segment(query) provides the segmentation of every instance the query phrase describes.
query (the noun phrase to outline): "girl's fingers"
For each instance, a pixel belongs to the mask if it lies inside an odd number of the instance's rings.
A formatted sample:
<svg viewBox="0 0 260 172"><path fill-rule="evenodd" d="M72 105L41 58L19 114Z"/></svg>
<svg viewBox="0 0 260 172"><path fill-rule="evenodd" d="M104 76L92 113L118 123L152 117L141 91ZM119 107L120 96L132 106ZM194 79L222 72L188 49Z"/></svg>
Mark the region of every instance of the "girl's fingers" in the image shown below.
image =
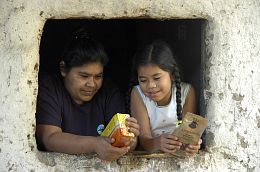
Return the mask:
<svg viewBox="0 0 260 172"><path fill-rule="evenodd" d="M182 143L176 140L169 139L165 139L164 143L167 144L171 145L180 146L182 145Z"/></svg>
<svg viewBox="0 0 260 172"><path fill-rule="evenodd" d="M171 134L163 134L163 138L164 137L168 139L176 140L177 142L178 139L179 138Z"/></svg>
<svg viewBox="0 0 260 172"><path fill-rule="evenodd" d="M176 150L180 149L180 148L182 144L181 142L177 141L177 138L172 136L169 136L169 134L164 134L160 136L160 149L165 152L168 153L172 153L176 152Z"/></svg>
<svg viewBox="0 0 260 172"><path fill-rule="evenodd" d="M177 145L174 145L166 144L162 146L164 147L164 148L168 150L175 150L180 149L181 146Z"/></svg>
<svg viewBox="0 0 260 172"><path fill-rule="evenodd" d="M162 135L161 135L163 142L161 150L168 153L172 153L176 152L177 149L181 149L180 148L182 145L182 143L178 141L178 138L172 135L166 134ZM186 146L185 150L188 155L193 155L197 153L198 153L198 152L200 148L200 146L202 142L201 138L198 142L198 144L194 145L187 145L187 148Z"/></svg>
<svg viewBox="0 0 260 172"><path fill-rule="evenodd" d="M129 129L129 131L135 134L135 136L139 136L140 134L140 130L139 132L140 128L139 124L138 124L136 119L132 117L128 118L127 117L127 121L126 124Z"/></svg>
<svg viewBox="0 0 260 172"><path fill-rule="evenodd" d="M198 145L188 145L186 149L185 150L187 153L192 154L198 153L198 152L200 148L200 144Z"/></svg>
<svg viewBox="0 0 260 172"><path fill-rule="evenodd" d="M178 149L180 149L181 146L176 145L164 144L163 146L162 144L161 150L166 153L171 153L171 154L175 153Z"/></svg>
<svg viewBox="0 0 260 172"><path fill-rule="evenodd" d="M186 153L190 155L192 155L198 153L198 150L186 149L185 148Z"/></svg>
<svg viewBox="0 0 260 172"><path fill-rule="evenodd" d="M200 149L200 145L188 145L188 148L192 150L196 150Z"/></svg>
<svg viewBox="0 0 260 172"><path fill-rule="evenodd" d="M125 120L129 122L137 123L137 120L135 118L131 117L130 117Z"/></svg>
<svg viewBox="0 0 260 172"><path fill-rule="evenodd" d="M163 134L159 137L161 137L161 142L168 144L173 145L181 146L182 144L183 143L179 142L177 137L171 134Z"/></svg>
<svg viewBox="0 0 260 172"><path fill-rule="evenodd" d="M135 129L139 130L140 127L139 124L131 122L128 122L126 123L127 127L131 128L135 128Z"/></svg>
<svg viewBox="0 0 260 172"><path fill-rule="evenodd" d="M170 150L165 148L162 148L161 150L166 153L168 153L172 154L176 152L177 150L178 149L174 149Z"/></svg>
<svg viewBox="0 0 260 172"><path fill-rule="evenodd" d="M139 130L134 128L129 128L129 132L130 132L134 133L135 137L139 136L140 134Z"/></svg>
<svg viewBox="0 0 260 172"><path fill-rule="evenodd" d="M191 149L195 150L199 150L202 142L201 138L198 142L198 144L194 145L188 145L188 148Z"/></svg>

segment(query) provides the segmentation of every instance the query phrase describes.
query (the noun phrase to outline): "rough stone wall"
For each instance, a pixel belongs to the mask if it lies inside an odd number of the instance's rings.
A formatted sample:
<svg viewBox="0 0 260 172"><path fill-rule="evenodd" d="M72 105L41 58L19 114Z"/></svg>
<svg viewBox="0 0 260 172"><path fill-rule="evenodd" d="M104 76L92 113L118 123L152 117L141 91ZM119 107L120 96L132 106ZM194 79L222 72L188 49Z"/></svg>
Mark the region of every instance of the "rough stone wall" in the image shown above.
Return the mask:
<svg viewBox="0 0 260 172"><path fill-rule="evenodd" d="M124 170L143 171L248 171L260 171L260 56L260 0L209 0L205 1L195 0L131 0L127 1L117 0L79 0L75 1L67 0L0 0L0 7L0 146L0 171L120 171ZM185 160L176 160L172 157L144 156L126 156L116 161L110 163L99 160L96 156L76 156L54 153L43 153L37 151L34 137L35 125L34 115L37 92L37 77L39 66L39 45L42 31L45 21L51 18L62 19L71 17L80 18L133 18L138 17L161 18L203 18L208 20L204 31L205 35L203 63L204 73L204 90L206 101L206 115L210 120L207 132L207 151Z"/></svg>

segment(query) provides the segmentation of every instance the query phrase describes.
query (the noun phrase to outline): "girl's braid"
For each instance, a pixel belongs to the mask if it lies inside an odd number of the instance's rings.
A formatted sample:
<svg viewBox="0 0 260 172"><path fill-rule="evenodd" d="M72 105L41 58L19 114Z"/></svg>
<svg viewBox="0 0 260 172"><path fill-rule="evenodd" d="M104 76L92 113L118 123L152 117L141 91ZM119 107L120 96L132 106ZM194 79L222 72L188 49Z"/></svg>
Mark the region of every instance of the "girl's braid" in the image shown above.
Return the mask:
<svg viewBox="0 0 260 172"><path fill-rule="evenodd" d="M182 112L181 97L181 80L179 70L176 64L174 66L173 74L175 78L175 85L177 90L176 91L176 95L177 111L177 116L178 120L182 120Z"/></svg>

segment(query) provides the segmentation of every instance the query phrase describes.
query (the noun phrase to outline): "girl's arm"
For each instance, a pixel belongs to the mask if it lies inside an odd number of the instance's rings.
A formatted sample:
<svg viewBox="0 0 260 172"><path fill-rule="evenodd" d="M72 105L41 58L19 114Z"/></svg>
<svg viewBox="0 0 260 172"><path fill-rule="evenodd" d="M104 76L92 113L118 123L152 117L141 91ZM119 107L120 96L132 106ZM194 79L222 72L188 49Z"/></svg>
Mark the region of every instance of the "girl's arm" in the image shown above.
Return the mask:
<svg viewBox="0 0 260 172"><path fill-rule="evenodd" d="M158 137L152 137L149 118L148 117L148 113L146 108L138 92L134 89L133 89L131 93L131 103L130 101L131 107L130 106L131 111L131 115L135 118L136 118L139 124L140 128L140 133L139 140L141 145L146 151L151 152L155 152L160 150L169 153L173 153L178 149L180 148L181 144L180 142L176 141L177 139L178 138L170 134L164 134Z"/></svg>
<svg viewBox="0 0 260 172"><path fill-rule="evenodd" d="M147 110L138 92L134 89L131 92L130 106L131 116L132 116L138 121L140 128L140 132L139 139L140 143L144 149L151 152L156 150L156 148L153 137L152 136L150 128L150 124L148 116Z"/></svg>

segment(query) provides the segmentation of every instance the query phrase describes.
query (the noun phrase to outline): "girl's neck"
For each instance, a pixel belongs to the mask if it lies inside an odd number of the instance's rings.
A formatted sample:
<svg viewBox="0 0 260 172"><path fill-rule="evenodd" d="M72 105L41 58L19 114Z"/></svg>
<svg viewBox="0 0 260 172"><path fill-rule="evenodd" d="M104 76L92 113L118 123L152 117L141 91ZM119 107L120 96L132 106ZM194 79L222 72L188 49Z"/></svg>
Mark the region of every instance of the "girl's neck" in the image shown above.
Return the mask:
<svg viewBox="0 0 260 172"><path fill-rule="evenodd" d="M172 96L172 88L171 88L168 94L160 101L156 102L158 106L166 106L171 102Z"/></svg>

